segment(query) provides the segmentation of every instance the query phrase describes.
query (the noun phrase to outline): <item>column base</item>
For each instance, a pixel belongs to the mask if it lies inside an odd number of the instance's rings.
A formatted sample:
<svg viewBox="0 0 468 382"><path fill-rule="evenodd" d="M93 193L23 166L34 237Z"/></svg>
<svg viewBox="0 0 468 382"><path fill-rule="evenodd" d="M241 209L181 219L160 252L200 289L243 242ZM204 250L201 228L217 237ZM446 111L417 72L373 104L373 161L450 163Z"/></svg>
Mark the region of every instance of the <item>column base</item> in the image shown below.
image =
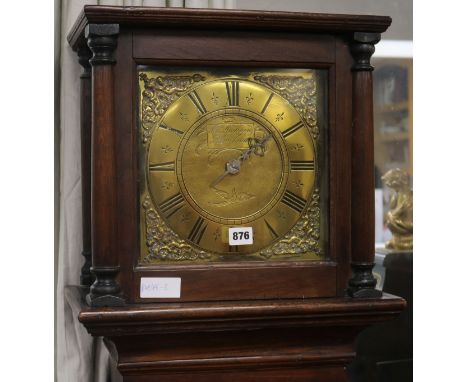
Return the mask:
<svg viewBox="0 0 468 382"><path fill-rule="evenodd" d="M86 303L91 307L119 307L125 305L125 300L123 297L114 295L94 295L90 293L86 295Z"/></svg>
<svg viewBox="0 0 468 382"><path fill-rule="evenodd" d="M119 267L91 267L90 270L96 279L90 288L90 292L86 297L87 304L92 307L98 307L113 306L117 307L125 305L125 298L120 293L120 286L116 281L116 277L120 269Z"/></svg>
<svg viewBox="0 0 468 382"><path fill-rule="evenodd" d="M83 251L81 255L85 258L85 262L81 269L80 280L80 285L83 286L88 287L88 288L94 283L95 279L90 270L91 266L91 254L92 253Z"/></svg>
<svg viewBox="0 0 468 382"><path fill-rule="evenodd" d="M377 289L371 288L353 288L349 287L347 291L348 295L349 296L355 298L377 298L382 296L382 291Z"/></svg>
<svg viewBox="0 0 468 382"><path fill-rule="evenodd" d="M349 286L347 292L350 297L357 298L376 298L382 296L382 291L375 289L377 281L373 275L372 270L375 264L373 263L367 263L362 262L358 263L351 263L351 267L353 272L353 276L349 281Z"/></svg>

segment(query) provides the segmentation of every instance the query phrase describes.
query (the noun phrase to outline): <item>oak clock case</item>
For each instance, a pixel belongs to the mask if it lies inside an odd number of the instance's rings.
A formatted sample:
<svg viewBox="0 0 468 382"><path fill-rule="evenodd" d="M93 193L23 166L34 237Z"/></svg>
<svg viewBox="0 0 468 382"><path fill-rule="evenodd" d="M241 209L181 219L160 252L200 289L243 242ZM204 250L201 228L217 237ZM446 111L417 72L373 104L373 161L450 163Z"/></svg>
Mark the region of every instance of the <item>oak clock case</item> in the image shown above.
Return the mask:
<svg viewBox="0 0 468 382"><path fill-rule="evenodd" d="M140 266L159 266L167 264L226 263L234 262L317 261L327 258L327 174L326 71L313 69L217 68L138 66L139 100L138 124L139 144ZM247 227L252 229L251 245L230 245L228 236L229 228L243 229Z"/></svg>

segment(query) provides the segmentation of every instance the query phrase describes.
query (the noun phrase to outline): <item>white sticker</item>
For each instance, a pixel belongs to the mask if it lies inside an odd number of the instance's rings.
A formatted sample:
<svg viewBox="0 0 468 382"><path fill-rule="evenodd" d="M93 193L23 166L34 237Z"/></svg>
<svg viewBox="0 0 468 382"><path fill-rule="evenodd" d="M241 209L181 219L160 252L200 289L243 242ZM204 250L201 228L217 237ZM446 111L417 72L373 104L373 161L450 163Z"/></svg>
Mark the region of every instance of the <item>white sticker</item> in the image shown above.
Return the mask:
<svg viewBox="0 0 468 382"><path fill-rule="evenodd" d="M140 287L140 298L180 298L181 290L181 278L172 277L172 278L143 277L142 277Z"/></svg>
<svg viewBox="0 0 468 382"><path fill-rule="evenodd" d="M234 228L229 228L229 233L228 231L229 239L229 245L233 246L240 245L252 245L253 243L253 231L252 227L232 227Z"/></svg>

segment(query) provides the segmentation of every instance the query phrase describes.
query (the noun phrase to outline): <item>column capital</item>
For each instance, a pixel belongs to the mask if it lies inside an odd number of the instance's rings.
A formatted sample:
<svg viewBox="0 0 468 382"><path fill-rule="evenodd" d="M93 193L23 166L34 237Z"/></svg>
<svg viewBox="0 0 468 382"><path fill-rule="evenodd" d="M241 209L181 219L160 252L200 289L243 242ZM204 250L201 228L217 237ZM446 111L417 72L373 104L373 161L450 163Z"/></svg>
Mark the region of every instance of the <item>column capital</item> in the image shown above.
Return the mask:
<svg viewBox="0 0 468 382"><path fill-rule="evenodd" d="M380 33L355 32L353 35L353 40L350 46L351 53L354 59L354 63L352 69L354 71L371 71L374 69L370 62L370 57L374 54L375 50L375 45L379 42L381 37Z"/></svg>
<svg viewBox="0 0 468 382"><path fill-rule="evenodd" d="M85 36L89 49L92 51L93 55L89 61L92 66L99 65L110 65L115 64L114 52L117 45L117 40L119 32L119 24L88 24L85 29Z"/></svg>

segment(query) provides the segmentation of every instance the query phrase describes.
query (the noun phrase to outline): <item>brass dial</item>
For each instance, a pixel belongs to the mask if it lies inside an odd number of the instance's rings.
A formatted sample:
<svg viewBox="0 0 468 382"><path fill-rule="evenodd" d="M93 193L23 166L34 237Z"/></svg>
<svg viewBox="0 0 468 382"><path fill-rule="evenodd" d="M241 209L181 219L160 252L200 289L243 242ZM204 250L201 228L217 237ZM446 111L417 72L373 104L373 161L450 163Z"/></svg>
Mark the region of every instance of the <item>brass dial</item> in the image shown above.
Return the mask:
<svg viewBox="0 0 468 382"><path fill-rule="evenodd" d="M148 191L158 213L169 227L182 239L203 251L221 254L238 253L249 254L258 251L283 237L297 223L309 202L313 192L316 170L316 152L313 137L302 117L289 101L269 87L246 78L230 76L201 81L172 102L158 122L149 139L145 166ZM253 227L254 239L252 245L231 247L227 242L227 227Z"/></svg>
<svg viewBox="0 0 468 382"><path fill-rule="evenodd" d="M319 260L325 257L327 217L324 213L327 201L326 158L324 154L327 135L322 133L326 116L326 71L311 69L273 69L252 71L248 69L189 69L140 67L139 71L140 207L140 243L142 264L187 261L199 262L267 260ZM229 246L228 231L230 227L253 229L253 243Z"/></svg>

